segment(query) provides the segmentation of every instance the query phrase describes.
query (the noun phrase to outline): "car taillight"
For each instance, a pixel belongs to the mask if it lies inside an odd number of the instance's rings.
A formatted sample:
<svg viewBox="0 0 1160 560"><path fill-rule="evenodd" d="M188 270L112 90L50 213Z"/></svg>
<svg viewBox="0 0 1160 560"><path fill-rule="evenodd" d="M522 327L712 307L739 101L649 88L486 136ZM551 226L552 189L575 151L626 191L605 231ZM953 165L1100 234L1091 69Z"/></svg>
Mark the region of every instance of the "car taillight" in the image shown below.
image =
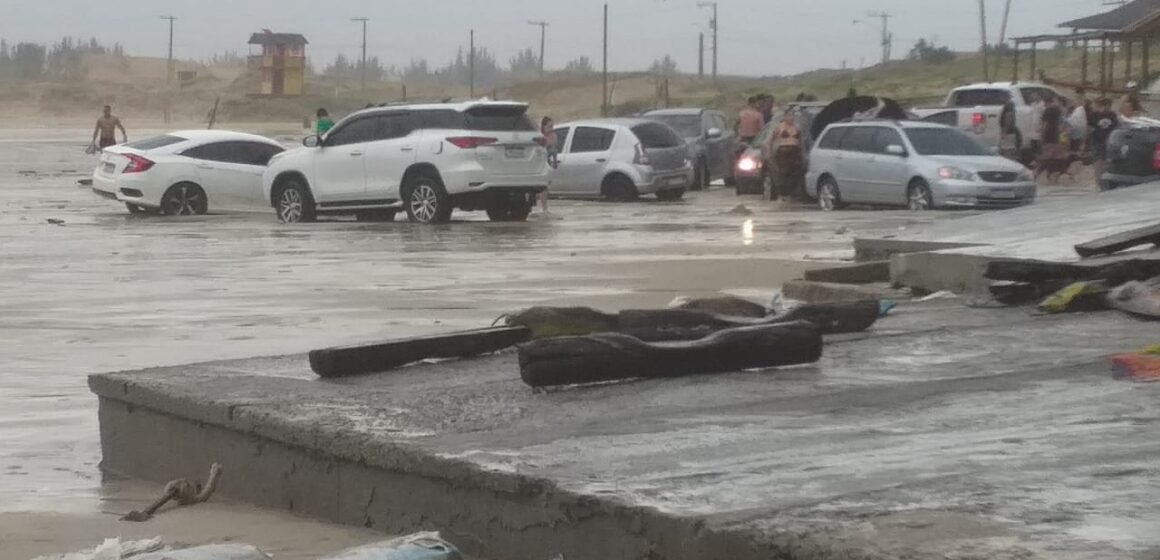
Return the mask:
<svg viewBox="0 0 1160 560"><path fill-rule="evenodd" d="M1152 161L1152 168L1155 170L1160 170L1160 143L1157 143L1154 149Z"/></svg>
<svg viewBox="0 0 1160 560"><path fill-rule="evenodd" d="M650 159L641 144L636 144L635 149L635 153L633 162L635 164L649 166L647 165L651 165Z"/></svg>
<svg viewBox="0 0 1160 560"><path fill-rule="evenodd" d="M153 161L141 156L133 154L125 154L130 163L122 172L123 174L144 172L152 168L156 164Z"/></svg>
<svg viewBox="0 0 1160 560"><path fill-rule="evenodd" d="M981 133L985 130L986 126L986 117L982 112L977 112L972 115L972 125L976 133Z"/></svg>
<svg viewBox="0 0 1160 560"><path fill-rule="evenodd" d="M497 143L499 139L490 137L480 137L469 136L465 137L450 137L446 140L460 149L474 149L478 147Z"/></svg>
<svg viewBox="0 0 1160 560"><path fill-rule="evenodd" d="M758 160L751 157L742 157L738 162L737 166L738 170L748 172L756 170L760 167Z"/></svg>

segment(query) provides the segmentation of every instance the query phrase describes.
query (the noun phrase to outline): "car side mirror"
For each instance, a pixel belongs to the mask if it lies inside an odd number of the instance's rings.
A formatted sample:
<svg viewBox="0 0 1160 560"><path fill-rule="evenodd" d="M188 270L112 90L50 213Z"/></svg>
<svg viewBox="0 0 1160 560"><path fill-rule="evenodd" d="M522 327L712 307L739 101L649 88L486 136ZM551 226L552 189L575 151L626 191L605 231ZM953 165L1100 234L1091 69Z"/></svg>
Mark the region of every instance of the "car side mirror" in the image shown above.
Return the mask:
<svg viewBox="0 0 1160 560"><path fill-rule="evenodd" d="M311 135L304 138L302 143L306 147L312 148L321 146L322 144L320 136L316 135Z"/></svg>
<svg viewBox="0 0 1160 560"><path fill-rule="evenodd" d="M901 145L894 144L886 146L885 153L897 156L904 157L907 155L906 151Z"/></svg>
<svg viewBox="0 0 1160 560"><path fill-rule="evenodd" d="M720 138L723 134L721 129L713 127L715 128L709 128L706 134L708 138L713 139Z"/></svg>

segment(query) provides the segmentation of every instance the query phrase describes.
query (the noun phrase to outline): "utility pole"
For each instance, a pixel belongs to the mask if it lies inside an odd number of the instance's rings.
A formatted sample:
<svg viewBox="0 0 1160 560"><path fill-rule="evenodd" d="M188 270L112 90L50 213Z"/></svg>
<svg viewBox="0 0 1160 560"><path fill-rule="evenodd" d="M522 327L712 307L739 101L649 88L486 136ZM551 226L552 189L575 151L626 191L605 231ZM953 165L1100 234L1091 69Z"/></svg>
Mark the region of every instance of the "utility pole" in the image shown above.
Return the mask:
<svg viewBox="0 0 1160 560"><path fill-rule="evenodd" d="M608 81L608 4L605 3L603 9L603 57L602 68L603 98L601 112L603 116L607 117L609 106Z"/></svg>
<svg viewBox="0 0 1160 560"><path fill-rule="evenodd" d="M539 26L541 30L541 35L539 59L539 71L541 79L544 75L545 69L545 48L546 28L550 24L545 21L529 21L528 25Z"/></svg>
<svg viewBox="0 0 1160 560"><path fill-rule="evenodd" d="M984 82L990 82L987 47L986 30L985 0L979 0L979 11L981 40L980 55L982 63L983 77Z"/></svg>
<svg viewBox="0 0 1160 560"><path fill-rule="evenodd" d="M362 26L361 65L362 69L361 74L361 89L364 93L366 90L367 74L367 23L370 19L363 17L351 18L351 21L356 22L361 22Z"/></svg>
<svg viewBox="0 0 1160 560"><path fill-rule="evenodd" d="M174 30L174 22L177 18L173 16L161 16L160 19L168 20L169 26L168 56L167 73L167 84L169 91L167 93L164 114L164 122L169 123L171 119L171 108L170 106L172 94L172 84L175 72L175 66L173 52Z"/></svg>
<svg viewBox="0 0 1160 560"><path fill-rule="evenodd" d="M710 21L710 27L712 31L712 48L713 52L712 65L712 76L715 83L718 77L718 37L719 31L718 8L718 2L714 1L698 2L697 7L712 7L712 17Z"/></svg>
<svg viewBox="0 0 1160 560"><path fill-rule="evenodd" d="M469 79L470 97L475 98L475 54L474 29L470 29L469 48Z"/></svg>
<svg viewBox="0 0 1160 560"><path fill-rule="evenodd" d="M889 30L889 26L888 22L892 15L884 11L868 12L867 17L880 19L879 29L881 34L882 62L884 64L890 61L893 35ZM862 20L855 20L854 23L862 23Z"/></svg>
<svg viewBox="0 0 1160 560"><path fill-rule="evenodd" d="M699 79L704 79L704 34L702 31L699 35L698 58L698 75Z"/></svg>

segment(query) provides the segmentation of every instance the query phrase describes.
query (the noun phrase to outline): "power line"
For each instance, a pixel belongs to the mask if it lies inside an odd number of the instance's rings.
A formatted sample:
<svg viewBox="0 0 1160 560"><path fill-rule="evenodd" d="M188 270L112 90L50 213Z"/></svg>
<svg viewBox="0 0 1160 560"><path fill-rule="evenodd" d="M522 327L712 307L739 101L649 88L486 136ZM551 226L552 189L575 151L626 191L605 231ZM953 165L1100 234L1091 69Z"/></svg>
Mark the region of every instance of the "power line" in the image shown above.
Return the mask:
<svg viewBox="0 0 1160 560"><path fill-rule="evenodd" d="M168 20L169 26L168 54L167 61L167 85L171 87L175 72L173 47L174 43L174 23L177 18L173 16L159 16L163 20ZM171 115L170 100L171 92L167 92L164 115L164 122L169 123L171 119Z"/></svg>
<svg viewBox="0 0 1160 560"><path fill-rule="evenodd" d="M361 65L362 69L361 74L361 90L365 92L367 79L367 23L370 18L362 17L351 18L352 22L362 22L362 46Z"/></svg>
<svg viewBox="0 0 1160 560"><path fill-rule="evenodd" d="M867 13L867 17L880 19L881 42L882 52L882 60L883 64L889 62L891 55L891 51L893 40L893 35L889 30L889 19L894 16L884 11L872 11Z"/></svg>
<svg viewBox="0 0 1160 560"><path fill-rule="evenodd" d="M541 31L541 35L539 59L539 72L541 77L543 77L545 69L545 49L546 29L549 25L549 23L545 21L528 21L528 25L539 26Z"/></svg>

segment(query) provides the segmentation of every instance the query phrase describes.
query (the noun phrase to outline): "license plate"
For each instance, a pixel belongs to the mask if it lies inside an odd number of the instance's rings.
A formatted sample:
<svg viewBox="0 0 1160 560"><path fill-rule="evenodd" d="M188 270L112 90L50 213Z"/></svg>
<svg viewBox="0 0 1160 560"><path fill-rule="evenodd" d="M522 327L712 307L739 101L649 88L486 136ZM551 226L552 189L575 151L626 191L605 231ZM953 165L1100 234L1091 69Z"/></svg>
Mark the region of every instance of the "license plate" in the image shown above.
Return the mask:
<svg viewBox="0 0 1160 560"><path fill-rule="evenodd" d="M667 186L682 185L685 183L685 179L682 177L673 177L665 180L664 183Z"/></svg>
<svg viewBox="0 0 1160 560"><path fill-rule="evenodd" d="M505 150L505 156L508 158L521 158L525 157L525 149L521 147L507 147Z"/></svg>
<svg viewBox="0 0 1160 560"><path fill-rule="evenodd" d="M1015 195L1014 191L1010 190L996 190L991 192L991 196L994 198L1010 199L1014 199Z"/></svg>
<svg viewBox="0 0 1160 560"><path fill-rule="evenodd" d="M108 162L103 164L103 171L106 173L111 174L115 173L116 168L114 163Z"/></svg>

